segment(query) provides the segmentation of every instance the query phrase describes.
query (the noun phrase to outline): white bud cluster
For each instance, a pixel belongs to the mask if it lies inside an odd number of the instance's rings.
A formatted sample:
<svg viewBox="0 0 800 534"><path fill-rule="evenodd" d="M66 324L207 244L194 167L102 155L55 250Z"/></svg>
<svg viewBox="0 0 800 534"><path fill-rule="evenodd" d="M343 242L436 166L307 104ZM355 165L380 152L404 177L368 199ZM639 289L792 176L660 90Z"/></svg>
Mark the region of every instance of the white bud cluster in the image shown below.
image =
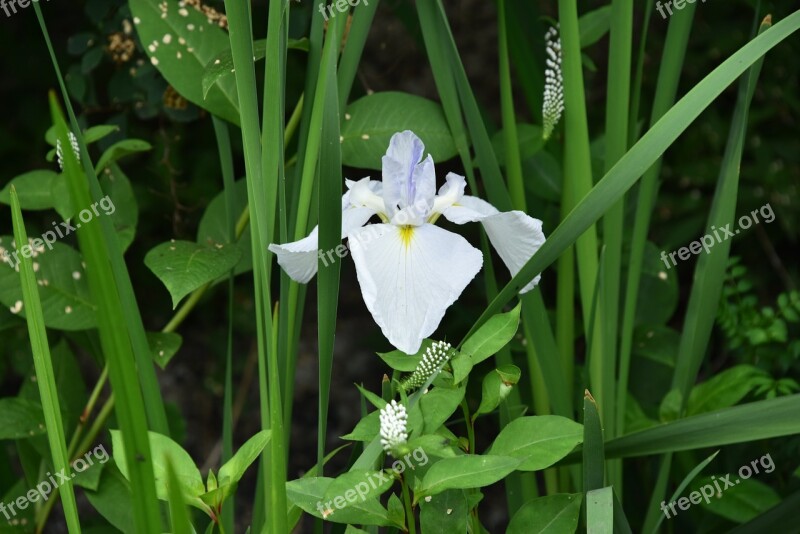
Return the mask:
<svg viewBox="0 0 800 534"><path fill-rule="evenodd" d="M559 35L558 26L549 28L545 35L546 49L547 59L546 57L545 84L543 102L543 137L546 141L550 137L564 110L563 80L562 73L562 58L561 41Z"/></svg>
<svg viewBox="0 0 800 534"><path fill-rule="evenodd" d="M407 413L405 407L393 400L380 410L380 428L381 444L386 452L391 453L393 448L406 442L408 438L407 429Z"/></svg>
<svg viewBox="0 0 800 534"><path fill-rule="evenodd" d="M80 151L77 139L73 132L69 132L69 139L74 153L78 161L80 161ZM64 167L63 162L63 154L60 139L58 139L56 143L56 148L57 160L60 167L62 171Z"/></svg>
<svg viewBox="0 0 800 534"><path fill-rule="evenodd" d="M452 352L450 343L442 341L435 342L427 349L415 371L402 382L402 387L407 391L421 387L432 376L440 370L442 365L448 360Z"/></svg>

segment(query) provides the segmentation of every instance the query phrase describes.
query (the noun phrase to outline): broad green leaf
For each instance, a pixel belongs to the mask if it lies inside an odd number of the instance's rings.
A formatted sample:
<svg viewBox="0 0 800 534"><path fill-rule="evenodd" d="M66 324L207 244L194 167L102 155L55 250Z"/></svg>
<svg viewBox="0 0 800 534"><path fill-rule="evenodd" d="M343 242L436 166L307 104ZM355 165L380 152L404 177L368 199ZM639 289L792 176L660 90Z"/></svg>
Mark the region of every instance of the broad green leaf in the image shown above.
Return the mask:
<svg viewBox="0 0 800 534"><path fill-rule="evenodd" d="M471 358L459 352L450 360L450 364L453 370L453 380L454 384L460 384L463 380L467 378L473 367L473 364Z"/></svg>
<svg viewBox="0 0 800 534"><path fill-rule="evenodd" d="M9 193L11 186L15 187L19 198L21 209L26 210L45 210L53 207L53 201L51 195L51 186L53 181L59 174L49 170L34 170L15 177L0 191L0 202L6 204L10 204Z"/></svg>
<svg viewBox="0 0 800 534"><path fill-rule="evenodd" d="M234 74L234 67L231 49L227 48L218 54L206 64L202 79L203 98L207 97L209 91L220 78ZM254 61L258 61L264 59L266 52L266 39L262 40L257 40L253 42L253 49ZM309 47L308 38L294 39L289 38L287 44L287 49L301 50L307 52Z"/></svg>
<svg viewBox="0 0 800 534"><path fill-rule="evenodd" d="M425 145L426 153L430 153L435 163L446 161L456 155L457 151L451 134L440 105L432 101L411 94L396 92L383 92L369 95L355 101L348 108L341 125L342 147L342 163L348 166L378 170L382 168L381 158L385 154L392 134L406 130L411 130L420 137Z"/></svg>
<svg viewBox="0 0 800 534"><path fill-rule="evenodd" d="M241 248L234 244L217 244L211 247L186 241L177 241L173 240L157 246L149 251L145 257L145 264L164 284L172 296L173 306L176 307L183 297L201 286L218 278L231 270L241 257Z"/></svg>
<svg viewBox="0 0 800 534"><path fill-rule="evenodd" d="M354 504L361 503L378 497L390 489L396 480L390 471L361 470L347 471L333 480L325 491L324 502L333 501L334 509L348 507Z"/></svg>
<svg viewBox="0 0 800 534"><path fill-rule="evenodd" d="M468 512L467 503L463 490L453 490L445 491L431 497L430 500L424 499L420 501L420 522L421 532L437 534L466 533Z"/></svg>
<svg viewBox="0 0 800 534"><path fill-rule="evenodd" d="M766 373L762 370L750 365L737 365L714 376L705 382L697 385L691 391L687 405L687 416L728 407L736 404L758 385L758 378L764 377Z"/></svg>
<svg viewBox="0 0 800 534"><path fill-rule="evenodd" d="M424 339L418 352L414 355L409 355L399 350L395 350L387 353L377 353L380 358L391 368L403 372L413 372L418 366L426 350L432 345L433 341L429 339Z"/></svg>
<svg viewBox="0 0 800 534"><path fill-rule="evenodd" d="M517 418L504 427L495 440L490 450L491 454L509 456L522 460L518 469L525 471L534 471L546 468L563 458L583 441L583 426L562 416L546 415L544 416L530 416Z"/></svg>
<svg viewBox="0 0 800 534"><path fill-rule="evenodd" d="M154 361L163 369L165 369L174 355L175 355L182 345L182 337L176 333L154 332L148 332L146 335Z"/></svg>
<svg viewBox="0 0 800 534"><path fill-rule="evenodd" d="M211 246L228 243L227 218L224 191L216 195L208 205L201 219L198 227L197 242L202 245ZM248 223L238 241L241 245L242 257L233 270L235 274L252 271L252 250L250 244L250 227ZM246 183L244 179L235 182L233 189L233 200L234 217L238 218L247 206L247 192ZM217 281L228 279L226 274Z"/></svg>
<svg viewBox="0 0 800 534"><path fill-rule="evenodd" d="M606 5L585 14L579 18L580 44L581 48L585 48L592 45L603 37L609 31L611 15L611 5Z"/></svg>
<svg viewBox="0 0 800 534"><path fill-rule="evenodd" d="M106 463L95 462L95 463L82 471L76 472L73 478L73 483L78 486L82 487L89 490L96 491L98 488L100 483L100 479Z"/></svg>
<svg viewBox="0 0 800 534"><path fill-rule="evenodd" d="M29 254L37 253L33 260L45 323L48 328L71 331L95 328L95 311L86 281L81 255L71 247L56 241L59 237L57 232L68 233L64 226L59 225L58 230L54 227L47 229L42 236L52 244L52 249L40 238L30 239L31 246L20 247L17 257L21 260L21 255L29 250ZM17 316L26 317L25 310L22 304L22 292L19 282L19 275L11 265L0 261L0 302L9 309L17 310ZM10 253L16 252L12 245L13 239L9 236L0 236L0 256L4 249Z"/></svg>
<svg viewBox="0 0 800 534"><path fill-rule="evenodd" d="M521 305L518 303L511 311L495 315L464 342L461 349L461 353L469 356L474 366L496 353L511 341L518 329Z"/></svg>
<svg viewBox="0 0 800 534"><path fill-rule="evenodd" d="M379 411L376 410L368 414L359 421L351 432L340 437L346 440L369 442L376 438L380 430Z"/></svg>
<svg viewBox="0 0 800 534"><path fill-rule="evenodd" d="M502 479L519 467L521 460L507 456L491 455L465 455L454 458L447 458L439 460L430 467L424 477L420 487L415 494L415 500L422 496L434 495L449 489L463 489L483 487L494 483Z"/></svg>
<svg viewBox="0 0 800 534"><path fill-rule="evenodd" d="M205 493L206 489L199 471L191 457L181 446L170 438L149 430L148 434L152 457L158 499L168 500L167 457L172 464L177 477L182 485L187 499L187 503L204 510L204 506L199 496ZM128 467L125 460L123 443L121 434L119 430L111 430L113 455L117 468L128 479Z"/></svg>
<svg viewBox="0 0 800 534"><path fill-rule="evenodd" d="M570 534L576 531L580 515L582 494L556 494L548 496L539 497L527 502L513 515L505 534Z"/></svg>
<svg viewBox="0 0 800 534"><path fill-rule="evenodd" d="M99 159L96 165L95 170L98 175L108 166L129 155L137 153L151 150L151 145L145 141L136 139L127 139L115 143L104 152Z"/></svg>
<svg viewBox="0 0 800 534"><path fill-rule="evenodd" d="M263 450L269 442L270 434L270 430L262 430L253 436L239 448L232 458L221 467L218 474L219 485L232 484L238 482L244 474L247 469Z"/></svg>
<svg viewBox="0 0 800 534"><path fill-rule="evenodd" d="M234 124L239 124L238 98L236 92L235 80L231 78L220 79L203 97L202 80L206 65L216 56L230 47L229 36L224 30L198 10L190 6L182 7L172 2L164 4L158 0L129 0L128 4L140 39L152 63L172 86L184 97L196 105ZM166 17L162 18L162 5L167 5Z"/></svg>
<svg viewBox="0 0 800 534"><path fill-rule="evenodd" d="M420 448L428 455L440 458L454 457L460 455L456 452L457 442L444 436L436 434L428 434L408 441L407 448L411 450L415 450Z"/></svg>
<svg viewBox="0 0 800 534"><path fill-rule="evenodd" d="M439 387L435 387L422 396L417 404L410 409L409 414L409 429L414 429L416 412L417 408L421 411L424 424L422 433L429 434L434 432L449 419L452 414L457 410L465 394L467 384L463 384L459 387L455 388Z"/></svg>
<svg viewBox="0 0 800 534"><path fill-rule="evenodd" d="M713 489L713 495L707 499L703 499L700 503L704 508L735 523L743 523L753 519L781 502L781 498L775 490L765 483L753 478L743 479L736 473L732 473L729 480L735 486L726 488L726 484L721 481L718 475L714 481L709 477L702 478L692 485L695 489L693 493L684 494L684 498L688 497L691 501L692 494L696 492L702 494L704 487L709 495ZM717 487L723 489L721 493L717 492Z"/></svg>
<svg viewBox="0 0 800 534"><path fill-rule="evenodd" d="M44 416L40 403L17 398L10 397L0 399L0 440L19 439L24 439L45 434Z"/></svg>
<svg viewBox="0 0 800 534"><path fill-rule="evenodd" d="M510 364L501 367L490 372L485 376L482 385L482 395L480 404L475 416L492 412L509 394L514 386L519 380L521 373L520 368Z"/></svg>
<svg viewBox="0 0 800 534"><path fill-rule="evenodd" d="M84 492L91 505L114 527L125 534L135 534L134 511L130 504L131 494L129 484L114 463L108 463L104 468L97 490Z"/></svg>
<svg viewBox="0 0 800 534"><path fill-rule="evenodd" d="M664 325L671 318L678 306L678 294L677 271L673 269L667 269L665 265L660 258L661 250L652 243L647 241L645 247L640 288L637 298L637 312L635 325Z"/></svg>
<svg viewBox="0 0 800 534"><path fill-rule="evenodd" d="M286 485L287 497L289 501L314 517L323 518L328 521L339 523L385 526L392 526L393 524L389 519L386 511L376 499L370 499L339 509L335 505L332 500L324 500L327 491L334 479L326 477L313 477L289 481Z"/></svg>

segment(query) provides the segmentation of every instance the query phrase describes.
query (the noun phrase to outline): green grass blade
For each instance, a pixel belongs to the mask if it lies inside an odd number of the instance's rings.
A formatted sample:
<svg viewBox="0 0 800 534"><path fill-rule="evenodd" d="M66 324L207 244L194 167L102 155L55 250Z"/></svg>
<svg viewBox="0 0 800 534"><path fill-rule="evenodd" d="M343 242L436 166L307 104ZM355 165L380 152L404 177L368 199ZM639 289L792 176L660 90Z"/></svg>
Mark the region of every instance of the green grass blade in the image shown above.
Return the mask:
<svg viewBox="0 0 800 534"><path fill-rule="evenodd" d="M228 337L226 346L223 409L222 442L222 464L226 463L233 455L233 382L232 378L233 358L233 339L234 293L234 275L231 271L228 283ZM212 116L215 134L220 155L221 171L223 178L228 234L228 241L232 243L236 242L236 215L234 207L234 166L229 132L227 124L216 116ZM221 520L226 532L233 532L234 524L235 495L231 495L225 502L222 509Z"/></svg>
<svg viewBox="0 0 800 534"><path fill-rule="evenodd" d="M603 438L603 432L596 402L587 389L584 395L584 417L583 466L583 489L585 493L605 487L605 458Z"/></svg>
<svg viewBox="0 0 800 534"><path fill-rule="evenodd" d="M340 125L338 86L336 82L336 64L338 52L338 37L343 28L342 17L335 19L334 31L329 31L323 51L318 89L322 94L322 123L319 162L319 177L320 181L318 198L319 228L319 250L324 251L332 250L341 245L342 217L341 203L335 200L342 197ZM338 255L333 255L333 263L323 265L324 259L320 257L318 273L318 307L319 394L317 466L321 475L324 470L324 463L327 425L339 291L341 259Z"/></svg>
<svg viewBox="0 0 800 534"><path fill-rule="evenodd" d="M22 254L19 270L25 312L37 381L54 469L69 476L70 469L60 405L47 334L32 261L29 255ZM59 488L66 521L70 532L81 533L80 524L74 490L70 479ZM16 190L12 184L10 196L15 243L20 250L29 243Z"/></svg>
<svg viewBox="0 0 800 534"><path fill-rule="evenodd" d="M101 347L107 363L113 392L117 400L115 411L125 445L125 457L129 472L137 531L160 532L161 525L156 497L154 476L147 431L147 420L142 393L138 383L134 356L128 332L118 326L125 323L123 308L109 261L109 250L99 224L90 222L77 229L78 242L87 266L87 280L92 298L97 310L97 318ZM72 150L64 150L64 169L73 206L88 206L92 204L84 175ZM50 99L51 112L57 136L64 147L69 147L68 128L55 97L51 92Z"/></svg>
<svg viewBox="0 0 800 534"><path fill-rule="evenodd" d="M670 498L668 502L672 502L676 501L686 488L707 465L721 452L718 450L712 454L692 469L684 478ZM660 525L665 517L663 514L658 514L658 519L651 531L654 534L656 534Z"/></svg>
<svg viewBox="0 0 800 534"><path fill-rule="evenodd" d="M606 443L606 457L628 457L713 447L796 434L800 433L800 420L797 416L800 411L800 394L765 400L706 413L682 419L617 438Z"/></svg>
<svg viewBox="0 0 800 534"><path fill-rule="evenodd" d="M728 534L761 534L765 532L789 532L797 527L797 510L800 509L800 492L795 492L782 500L782 502L747 523L738 526L731 530Z"/></svg>
<svg viewBox="0 0 800 534"><path fill-rule="evenodd" d="M693 386L704 357L714 324L720 299L727 266L731 241L726 240L716 246L708 253L700 256L697 263L676 362L672 386L679 389L682 395L681 410L685 409L690 391ZM707 233L711 234L713 225L721 228L734 223L741 163L750 105L764 58L755 62L741 81L738 96L719 176L706 227ZM766 31L771 25L771 20L762 23L759 33Z"/></svg>
<svg viewBox="0 0 800 534"><path fill-rule="evenodd" d="M194 530L191 524L181 484L171 461L167 459L168 500L170 516L171 534L192 534Z"/></svg>
<svg viewBox="0 0 800 534"><path fill-rule="evenodd" d="M357 73L358 67L373 19L380 3L380 0L373 0L368 3L360 3L355 10L338 67L337 72L339 103L339 109L344 111Z"/></svg>

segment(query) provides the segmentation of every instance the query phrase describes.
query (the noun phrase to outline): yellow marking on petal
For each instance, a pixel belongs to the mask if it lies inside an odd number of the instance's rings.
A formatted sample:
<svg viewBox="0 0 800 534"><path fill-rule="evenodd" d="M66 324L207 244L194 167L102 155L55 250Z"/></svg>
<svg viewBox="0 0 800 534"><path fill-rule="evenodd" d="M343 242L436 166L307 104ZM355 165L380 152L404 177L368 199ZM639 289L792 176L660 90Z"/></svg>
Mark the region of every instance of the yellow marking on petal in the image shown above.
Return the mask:
<svg viewBox="0 0 800 534"><path fill-rule="evenodd" d="M403 243L406 248L410 247L411 240L413 236L414 230L414 226L404 226L400 228L400 236Z"/></svg>

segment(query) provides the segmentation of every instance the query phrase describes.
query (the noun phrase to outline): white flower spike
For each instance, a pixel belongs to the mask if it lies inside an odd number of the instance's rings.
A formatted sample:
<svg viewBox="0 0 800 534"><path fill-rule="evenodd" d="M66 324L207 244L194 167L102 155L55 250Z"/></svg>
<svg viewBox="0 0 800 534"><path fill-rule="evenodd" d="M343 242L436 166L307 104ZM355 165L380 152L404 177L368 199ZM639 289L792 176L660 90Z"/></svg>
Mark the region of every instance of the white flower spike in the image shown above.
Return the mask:
<svg viewBox="0 0 800 534"><path fill-rule="evenodd" d="M545 84L543 102L543 136L545 140L549 139L564 110L564 103L562 69L562 59L561 42L557 27L552 27L546 32L545 36L547 59L546 57Z"/></svg>
<svg viewBox="0 0 800 534"><path fill-rule="evenodd" d="M422 387L436 372L437 375L443 365L452 355L451 344L443 341L436 341L426 351L417 367L413 373L403 380L401 384L404 390L408 391Z"/></svg>
<svg viewBox="0 0 800 534"><path fill-rule="evenodd" d="M73 132L69 132L69 138L73 152L80 163L80 151L77 139ZM56 152L58 164L61 170L63 171L63 154L60 139L57 139L56 144Z"/></svg>
<svg viewBox="0 0 800 534"><path fill-rule="evenodd" d="M381 444L386 452L391 453L394 448L407 442L408 437L407 430L407 413L405 407L393 400L380 410L380 428Z"/></svg>
<svg viewBox="0 0 800 534"><path fill-rule="evenodd" d="M484 200L464 194L466 183L463 176L449 173L443 186L436 192L434 165L430 154L423 160L424 144L412 131L404 131L393 135L383 161L382 182L365 178L359 181L346 181L348 190L342 197L342 222L341 237L348 239L364 301L373 318L391 344L407 354L417 354L423 340L435 331L449 306L453 304L482 267L483 255L462 237L432 224L441 216L456 224L481 222L492 244L511 273L515 275L545 241L541 222L520 211L500 212ZM318 230L316 226L307 238L282 245L270 244L268 249L277 255L278 262L293 280L306 284L317 272L318 258L324 262L325 253L318 250ZM527 292L538 283L538 276L520 291ZM380 224L364 225L376 214L381 220Z"/></svg>

